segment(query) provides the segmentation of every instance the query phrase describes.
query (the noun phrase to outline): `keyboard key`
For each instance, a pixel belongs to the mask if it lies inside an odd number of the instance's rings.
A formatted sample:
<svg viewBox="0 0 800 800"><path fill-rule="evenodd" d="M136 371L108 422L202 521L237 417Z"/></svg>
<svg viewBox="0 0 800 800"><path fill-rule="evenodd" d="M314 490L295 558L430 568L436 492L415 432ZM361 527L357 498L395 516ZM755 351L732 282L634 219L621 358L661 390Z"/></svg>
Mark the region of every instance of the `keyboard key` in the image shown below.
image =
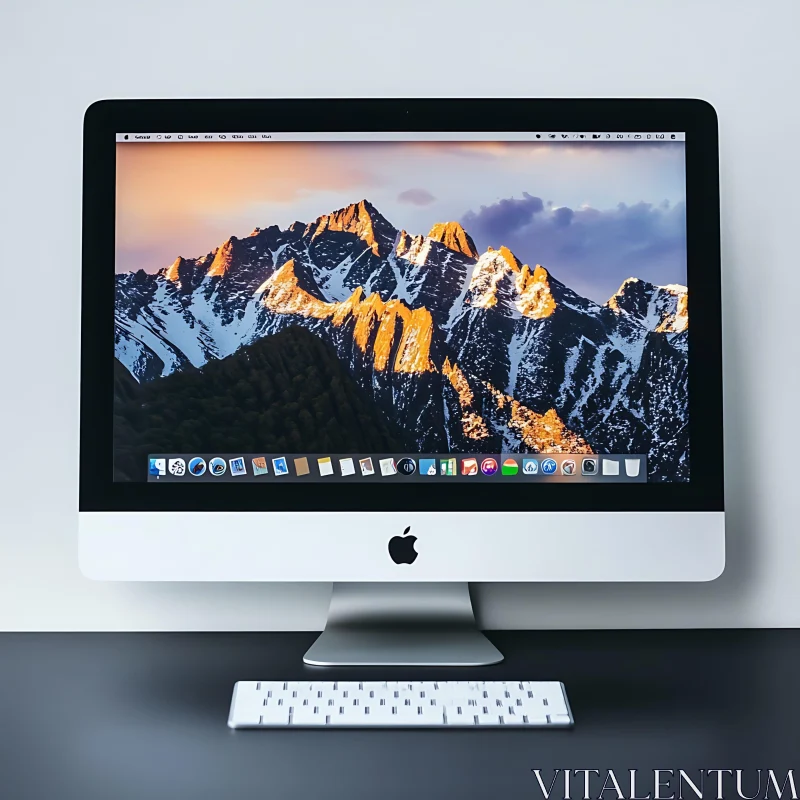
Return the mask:
<svg viewBox="0 0 800 800"><path fill-rule="evenodd" d="M280 705L268 706L263 707L261 718L264 725L273 725L280 726L289 724L290 706Z"/></svg>
<svg viewBox="0 0 800 800"><path fill-rule="evenodd" d="M243 726L256 726L260 724L261 716L263 708L263 700L253 691L247 691L238 684L235 695L235 701L232 706L229 718L229 723L232 727Z"/></svg>
<svg viewBox="0 0 800 800"><path fill-rule="evenodd" d="M475 715L462 715L454 717L447 716L446 726L451 727L476 727Z"/></svg>
<svg viewBox="0 0 800 800"><path fill-rule="evenodd" d="M467 711L458 707L447 706L444 710L448 725L459 725L463 726L474 725L475 723L474 719L475 715L473 711ZM471 709L473 707L467 707Z"/></svg>
<svg viewBox="0 0 800 800"><path fill-rule="evenodd" d="M365 722L370 725L383 724L390 724L393 718L393 712L391 706L371 706L365 716Z"/></svg>
<svg viewBox="0 0 800 800"><path fill-rule="evenodd" d="M327 716L324 707L317 707L316 712L314 706L302 706L294 710L292 717L292 725L325 725Z"/></svg>
<svg viewBox="0 0 800 800"><path fill-rule="evenodd" d="M565 703L562 689L559 683L552 682L552 683L543 684L538 693L539 697L546 701L547 713L551 715L564 715L568 714L567 708Z"/></svg>
<svg viewBox="0 0 800 800"><path fill-rule="evenodd" d="M423 705L421 708L421 715L428 723L434 723L443 724L444 720L444 713L442 709L435 706L427 705L428 706Z"/></svg>
<svg viewBox="0 0 800 800"><path fill-rule="evenodd" d="M523 717L527 725L540 725L544 726L548 725L548 719L546 715L526 714Z"/></svg>

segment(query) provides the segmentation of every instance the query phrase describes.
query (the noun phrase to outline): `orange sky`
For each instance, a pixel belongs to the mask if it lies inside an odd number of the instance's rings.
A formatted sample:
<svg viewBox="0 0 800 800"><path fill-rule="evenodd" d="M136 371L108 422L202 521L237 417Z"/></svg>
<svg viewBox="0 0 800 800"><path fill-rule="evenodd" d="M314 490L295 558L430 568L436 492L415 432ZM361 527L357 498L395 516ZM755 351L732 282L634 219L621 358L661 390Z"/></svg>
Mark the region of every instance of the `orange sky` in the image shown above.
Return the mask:
<svg viewBox="0 0 800 800"><path fill-rule="evenodd" d="M188 146L155 143L144 145L117 145L117 249L125 251L153 245L160 240L169 241L176 255L197 256L205 252L182 249L198 246L198 238L217 244L233 233L244 235L247 231L233 230L228 225L255 203L288 203L297 199L310 184L317 190L346 190L364 182L368 176L351 163L331 157L330 149L308 148L299 143L246 144L230 143L194 143ZM258 157L254 158L254 148L259 148Z"/></svg>

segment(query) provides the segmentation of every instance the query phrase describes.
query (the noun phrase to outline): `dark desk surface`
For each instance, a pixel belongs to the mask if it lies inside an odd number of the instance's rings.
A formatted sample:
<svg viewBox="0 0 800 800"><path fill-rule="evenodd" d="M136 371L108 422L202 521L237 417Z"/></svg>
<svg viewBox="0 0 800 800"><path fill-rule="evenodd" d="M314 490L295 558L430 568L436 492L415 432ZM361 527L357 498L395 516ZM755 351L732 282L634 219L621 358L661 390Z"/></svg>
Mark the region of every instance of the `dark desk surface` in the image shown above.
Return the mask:
<svg viewBox="0 0 800 800"><path fill-rule="evenodd" d="M300 658L316 634L0 634L0 797L10 800L189 800L255 798L367 798L371 800L441 798L542 798L531 769L613 769L618 776L633 768L652 769L753 769L798 770L800 703L800 631L506 632L490 634L507 659L499 666L458 671L442 669L322 669L303 666ZM232 731L225 727L232 687L237 679L297 679L323 676L327 679L388 678L560 679L565 682L577 725L572 731L345 731Z"/></svg>

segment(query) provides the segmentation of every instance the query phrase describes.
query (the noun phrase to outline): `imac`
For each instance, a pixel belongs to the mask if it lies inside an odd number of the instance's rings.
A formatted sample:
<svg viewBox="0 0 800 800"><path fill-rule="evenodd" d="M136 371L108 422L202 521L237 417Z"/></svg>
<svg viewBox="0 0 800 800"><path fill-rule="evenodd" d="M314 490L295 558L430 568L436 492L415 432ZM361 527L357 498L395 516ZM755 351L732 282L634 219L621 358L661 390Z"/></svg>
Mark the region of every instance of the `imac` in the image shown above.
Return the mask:
<svg viewBox="0 0 800 800"><path fill-rule="evenodd" d="M80 472L80 565L90 578L119 581L322 581L334 583L327 628L306 656L307 664L488 664L503 657L476 628L467 584L490 581L708 581L724 569L718 158L716 112L699 100L110 100L91 105L85 117Z"/></svg>

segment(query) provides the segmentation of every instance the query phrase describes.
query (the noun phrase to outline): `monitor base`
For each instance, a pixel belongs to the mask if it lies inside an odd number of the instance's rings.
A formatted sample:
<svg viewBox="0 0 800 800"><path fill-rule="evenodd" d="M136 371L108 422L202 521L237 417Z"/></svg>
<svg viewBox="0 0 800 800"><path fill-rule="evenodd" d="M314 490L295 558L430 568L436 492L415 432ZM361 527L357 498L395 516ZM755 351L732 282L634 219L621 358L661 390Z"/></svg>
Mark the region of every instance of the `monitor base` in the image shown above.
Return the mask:
<svg viewBox="0 0 800 800"><path fill-rule="evenodd" d="M477 628L467 583L335 583L333 590L325 629L302 659L306 664L320 666L477 666L499 663L504 657Z"/></svg>

